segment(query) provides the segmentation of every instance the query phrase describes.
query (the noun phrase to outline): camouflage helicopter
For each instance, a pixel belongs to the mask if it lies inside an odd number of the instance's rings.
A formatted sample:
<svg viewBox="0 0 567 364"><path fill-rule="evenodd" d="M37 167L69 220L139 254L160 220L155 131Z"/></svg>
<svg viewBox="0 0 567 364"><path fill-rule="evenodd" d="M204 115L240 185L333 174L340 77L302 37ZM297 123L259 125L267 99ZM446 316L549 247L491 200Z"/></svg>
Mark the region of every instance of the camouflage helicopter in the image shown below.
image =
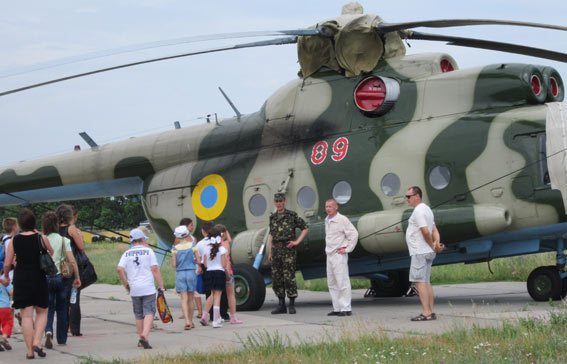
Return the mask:
<svg viewBox="0 0 567 364"><path fill-rule="evenodd" d="M557 265L534 269L528 280L528 291L535 300L559 299L567 293L563 236L567 231L565 208L567 181L563 160L567 148L563 130L567 117L564 82L558 72L550 67L525 64L500 64L460 70L454 58L444 53L406 55L403 39L447 41L451 44L525 54L567 63L567 54L534 48L475 39L434 35L412 30L417 27L444 27L486 24L502 24L549 28L565 31L566 27L527 23L484 20L451 20L388 24L376 15L366 15L354 4L338 18L325 21L307 29L279 32L277 39L207 50L206 52L297 42L301 76L276 91L256 113L187 128L183 128L33 161L17 163L0 169L0 206L40 202L135 194L141 195L145 212L164 249L172 245L172 230L183 215L199 222L210 220L226 224L235 234L232 250L239 310L253 310L262 307L270 269L265 258L255 270L253 264L266 241L271 198L275 192L285 192L289 206L307 220L311 232L298 249L299 269L306 280L325 276L324 231L324 201L333 196L360 232L360 242L350 258L350 275L371 278L373 296L403 296L409 285L407 273L409 262L404 236L405 225L410 212L403 197L407 187L418 184L424 188L424 200L434 207L437 225L448 248L434 263L480 262L502 257L543 252L557 252ZM57 82L132 65L126 64L0 92L2 96Z"/></svg>

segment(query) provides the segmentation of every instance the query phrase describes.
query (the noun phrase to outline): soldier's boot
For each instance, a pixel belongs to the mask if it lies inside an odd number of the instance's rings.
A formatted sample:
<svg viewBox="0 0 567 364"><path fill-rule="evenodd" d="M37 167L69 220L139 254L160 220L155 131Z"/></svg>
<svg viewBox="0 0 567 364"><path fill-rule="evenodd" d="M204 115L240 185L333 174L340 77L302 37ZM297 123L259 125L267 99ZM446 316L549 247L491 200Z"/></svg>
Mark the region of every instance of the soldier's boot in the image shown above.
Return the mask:
<svg viewBox="0 0 567 364"><path fill-rule="evenodd" d="M285 303L285 298L279 298L279 305L275 309L271 311L271 314L282 314L287 313L287 311Z"/></svg>
<svg viewBox="0 0 567 364"><path fill-rule="evenodd" d="M289 298L289 314L296 314L296 310L294 306L295 298L293 297L294 298Z"/></svg>

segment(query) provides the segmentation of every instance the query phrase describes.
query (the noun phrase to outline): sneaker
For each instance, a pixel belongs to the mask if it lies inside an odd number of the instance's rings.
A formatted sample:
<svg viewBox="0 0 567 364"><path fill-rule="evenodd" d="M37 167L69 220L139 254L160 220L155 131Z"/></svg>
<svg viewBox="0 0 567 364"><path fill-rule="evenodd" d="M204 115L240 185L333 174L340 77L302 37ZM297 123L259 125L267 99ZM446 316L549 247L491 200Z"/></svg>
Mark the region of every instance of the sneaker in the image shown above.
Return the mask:
<svg viewBox="0 0 567 364"><path fill-rule="evenodd" d="M2 337L0 341L0 348L2 348L2 347L6 350L11 350L12 348L7 339L8 338Z"/></svg>
<svg viewBox="0 0 567 364"><path fill-rule="evenodd" d="M233 324L242 324L243 322L236 317L236 315L232 317L231 316L230 323Z"/></svg>
<svg viewBox="0 0 567 364"><path fill-rule="evenodd" d="M215 328L222 328L223 324L223 321L220 321L223 319L220 319L213 321L212 325L214 329Z"/></svg>
<svg viewBox="0 0 567 364"><path fill-rule="evenodd" d="M53 337L51 332L47 332L45 335L45 342L44 346L48 349L52 349L53 347L52 337Z"/></svg>

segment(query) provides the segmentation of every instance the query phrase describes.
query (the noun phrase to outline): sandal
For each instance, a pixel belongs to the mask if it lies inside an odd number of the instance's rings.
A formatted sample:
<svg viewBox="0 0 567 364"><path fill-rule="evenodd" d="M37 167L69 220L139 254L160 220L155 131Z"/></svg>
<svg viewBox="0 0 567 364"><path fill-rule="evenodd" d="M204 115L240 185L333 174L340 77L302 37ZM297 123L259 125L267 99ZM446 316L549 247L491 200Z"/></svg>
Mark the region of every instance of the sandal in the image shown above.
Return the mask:
<svg viewBox="0 0 567 364"><path fill-rule="evenodd" d="M141 337L139 340L139 344L141 344L141 346L145 349L152 349L152 348L147 340L147 339Z"/></svg>
<svg viewBox="0 0 567 364"><path fill-rule="evenodd" d="M32 349L35 353L37 353L39 357L45 357L46 355L46 354L41 347L37 346L33 346Z"/></svg>
<svg viewBox="0 0 567 364"><path fill-rule="evenodd" d="M426 316L422 314L419 314L421 315L411 318L411 321L428 321L433 320L432 316L430 315Z"/></svg>
<svg viewBox="0 0 567 364"><path fill-rule="evenodd" d="M184 330L190 330L192 329L192 325L190 324L188 324L184 326Z"/></svg>
<svg viewBox="0 0 567 364"><path fill-rule="evenodd" d="M30 355L26 354L26 359L35 359L35 355L34 354Z"/></svg>
<svg viewBox="0 0 567 364"><path fill-rule="evenodd" d="M436 320L437 318L437 317L436 313L431 313L431 315L430 315L432 320Z"/></svg>

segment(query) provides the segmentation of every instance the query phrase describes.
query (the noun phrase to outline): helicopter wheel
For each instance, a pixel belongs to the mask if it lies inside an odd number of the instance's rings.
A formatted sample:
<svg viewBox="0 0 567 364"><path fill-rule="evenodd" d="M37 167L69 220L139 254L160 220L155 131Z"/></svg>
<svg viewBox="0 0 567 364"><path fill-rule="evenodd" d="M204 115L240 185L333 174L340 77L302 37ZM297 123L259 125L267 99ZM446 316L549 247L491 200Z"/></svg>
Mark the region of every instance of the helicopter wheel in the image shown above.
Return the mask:
<svg viewBox="0 0 567 364"><path fill-rule="evenodd" d="M405 269L407 270L391 271L386 273L390 279L386 280L371 280L371 288L373 297L400 297L404 295L408 290L410 286L409 277L409 270Z"/></svg>
<svg viewBox="0 0 567 364"><path fill-rule="evenodd" d="M559 272L555 266L544 266L534 269L529 276L527 282L527 287L529 295L536 301L548 301L549 299L556 300L561 299L564 289L562 288L564 285L560 277Z"/></svg>
<svg viewBox="0 0 567 364"><path fill-rule="evenodd" d="M237 308L238 311L255 311L261 308L264 302L266 292L264 279L260 273L253 266L246 264L238 264L233 266L235 284L234 286Z"/></svg>

